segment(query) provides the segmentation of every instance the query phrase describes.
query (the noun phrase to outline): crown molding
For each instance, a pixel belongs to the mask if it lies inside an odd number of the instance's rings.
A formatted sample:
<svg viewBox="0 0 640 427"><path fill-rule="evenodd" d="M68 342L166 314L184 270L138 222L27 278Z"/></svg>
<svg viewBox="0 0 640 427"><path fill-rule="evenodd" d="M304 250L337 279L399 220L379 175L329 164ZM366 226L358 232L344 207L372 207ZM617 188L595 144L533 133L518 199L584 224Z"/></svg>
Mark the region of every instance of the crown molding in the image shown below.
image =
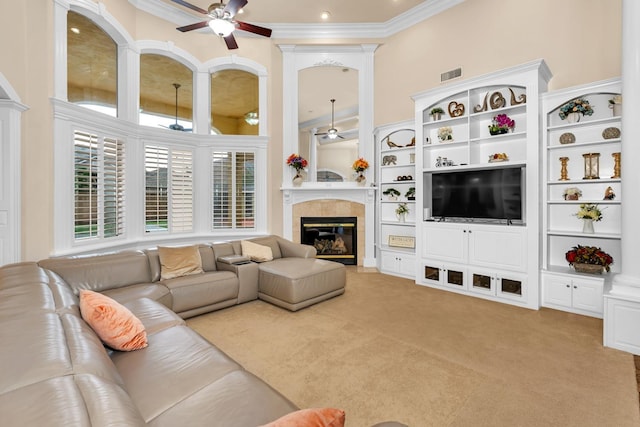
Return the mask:
<svg viewBox="0 0 640 427"><path fill-rule="evenodd" d="M280 23L264 23L252 22L252 24L272 28L272 39L317 39L340 38L350 39L367 38L385 38L395 34L447 10L465 1L466 0L432 0L426 1L403 13L383 23L342 23L338 24ZM155 0L127 0L136 8L179 26L187 25L194 22L194 15L168 3ZM254 34L238 30L235 35L247 37L259 37ZM198 32L212 32L207 26Z"/></svg>

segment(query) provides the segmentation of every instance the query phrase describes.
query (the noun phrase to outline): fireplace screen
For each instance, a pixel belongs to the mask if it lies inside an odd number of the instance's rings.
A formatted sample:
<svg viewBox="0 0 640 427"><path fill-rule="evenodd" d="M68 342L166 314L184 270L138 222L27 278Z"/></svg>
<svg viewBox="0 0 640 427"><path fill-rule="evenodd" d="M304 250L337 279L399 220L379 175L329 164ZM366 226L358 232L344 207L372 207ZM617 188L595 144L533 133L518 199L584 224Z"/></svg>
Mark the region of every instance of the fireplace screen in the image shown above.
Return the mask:
<svg viewBox="0 0 640 427"><path fill-rule="evenodd" d="M348 265L357 265L357 238L356 234L357 224L357 217L301 217L301 243L315 246L317 253L317 258L329 259L335 261Z"/></svg>

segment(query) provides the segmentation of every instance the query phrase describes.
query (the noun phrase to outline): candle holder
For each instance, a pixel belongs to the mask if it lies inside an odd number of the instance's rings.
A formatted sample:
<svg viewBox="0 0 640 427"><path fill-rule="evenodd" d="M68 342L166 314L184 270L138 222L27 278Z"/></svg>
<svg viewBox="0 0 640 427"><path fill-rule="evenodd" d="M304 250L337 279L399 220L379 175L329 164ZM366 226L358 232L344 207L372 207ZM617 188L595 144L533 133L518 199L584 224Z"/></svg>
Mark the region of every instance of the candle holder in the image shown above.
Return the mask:
<svg viewBox="0 0 640 427"><path fill-rule="evenodd" d="M599 179L599 161L600 153L586 153L582 155L584 159L584 175L583 179Z"/></svg>
<svg viewBox="0 0 640 427"><path fill-rule="evenodd" d="M561 168L560 175L561 175L559 179L561 181L565 181L569 180L568 175L567 163L569 159L568 157L560 157L559 159L561 163Z"/></svg>
<svg viewBox="0 0 640 427"><path fill-rule="evenodd" d="M617 153L612 153L612 157L614 158L614 175L610 177L612 178L621 178L621 153L619 152L615 152Z"/></svg>

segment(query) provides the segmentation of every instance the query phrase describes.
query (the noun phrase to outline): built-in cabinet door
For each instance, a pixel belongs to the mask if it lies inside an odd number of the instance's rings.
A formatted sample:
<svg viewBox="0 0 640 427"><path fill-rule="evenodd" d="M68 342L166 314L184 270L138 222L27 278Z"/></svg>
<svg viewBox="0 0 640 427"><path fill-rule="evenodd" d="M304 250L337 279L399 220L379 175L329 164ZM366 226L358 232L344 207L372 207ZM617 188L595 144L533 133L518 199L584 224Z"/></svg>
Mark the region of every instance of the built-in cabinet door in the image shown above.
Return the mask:
<svg viewBox="0 0 640 427"><path fill-rule="evenodd" d="M498 296L503 298L515 300L526 300L527 294L527 280L525 275L522 274L501 272L496 274L496 291Z"/></svg>
<svg viewBox="0 0 640 427"><path fill-rule="evenodd" d="M416 259L414 255L403 254L398 257L398 265L399 273L404 276L408 277L415 278L415 274L416 264L415 266Z"/></svg>
<svg viewBox="0 0 640 427"><path fill-rule="evenodd" d="M565 276L547 275L543 275L543 305L553 304L554 305L567 307L571 307L571 296L572 292L571 287L571 279Z"/></svg>
<svg viewBox="0 0 640 427"><path fill-rule="evenodd" d="M380 254L380 267L381 271L386 272L395 272L396 270L397 257L396 254L391 252L381 251Z"/></svg>
<svg viewBox="0 0 640 427"><path fill-rule="evenodd" d="M475 269L470 269L469 274L470 279L469 290L478 293L489 295L496 295L495 275L496 274L488 270L483 270L473 268Z"/></svg>
<svg viewBox="0 0 640 427"><path fill-rule="evenodd" d="M596 313L603 313L603 286L601 282L575 278L572 280L573 284L572 293L572 304L575 309L590 311Z"/></svg>
<svg viewBox="0 0 640 427"><path fill-rule="evenodd" d="M467 259L467 249L468 243L467 230L457 225L451 225L439 223L431 223L425 226L423 237L423 257L462 263L466 263Z"/></svg>
<svg viewBox="0 0 640 427"><path fill-rule="evenodd" d="M524 236L524 228L517 226L510 227L504 226L487 228L479 226L480 227L468 227L467 232L469 240L469 263L471 264L499 269L504 269L522 271L526 269L526 258L527 254Z"/></svg>
<svg viewBox="0 0 640 427"><path fill-rule="evenodd" d="M415 256L411 254L407 254L390 251L380 251L380 269L382 272L401 276L415 278Z"/></svg>

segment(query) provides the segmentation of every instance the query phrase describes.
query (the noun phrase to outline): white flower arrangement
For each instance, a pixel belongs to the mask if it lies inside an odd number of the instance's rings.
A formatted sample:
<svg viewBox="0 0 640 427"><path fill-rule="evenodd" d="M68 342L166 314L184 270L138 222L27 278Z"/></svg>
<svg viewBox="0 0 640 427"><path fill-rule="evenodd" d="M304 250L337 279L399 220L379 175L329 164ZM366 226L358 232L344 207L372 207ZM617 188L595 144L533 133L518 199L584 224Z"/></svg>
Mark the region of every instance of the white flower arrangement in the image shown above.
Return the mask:
<svg viewBox="0 0 640 427"><path fill-rule="evenodd" d="M599 208L597 204L581 204L579 211L575 215L580 219L589 219L597 222L602 219L602 212Z"/></svg>
<svg viewBox="0 0 640 427"><path fill-rule="evenodd" d="M563 196L564 195L564 200L577 200L582 196L582 192L579 188L575 187L569 187L564 190Z"/></svg>
<svg viewBox="0 0 640 427"><path fill-rule="evenodd" d="M450 126L446 126L438 129L438 138L442 141L452 140L453 139L452 134L452 129Z"/></svg>

